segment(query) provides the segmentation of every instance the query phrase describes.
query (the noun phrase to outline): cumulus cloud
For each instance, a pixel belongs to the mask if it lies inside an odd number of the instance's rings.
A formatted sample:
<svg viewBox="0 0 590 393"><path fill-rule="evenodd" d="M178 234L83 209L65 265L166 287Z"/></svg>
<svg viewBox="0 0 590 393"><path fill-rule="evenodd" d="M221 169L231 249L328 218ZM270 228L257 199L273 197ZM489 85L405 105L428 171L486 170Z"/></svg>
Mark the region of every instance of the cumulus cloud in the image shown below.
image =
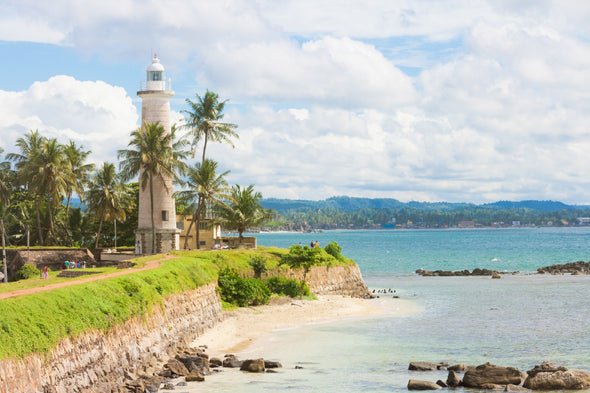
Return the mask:
<svg viewBox="0 0 590 393"><path fill-rule="evenodd" d="M590 89L590 51L589 4L571 1L414 1L296 1L244 0L185 2L178 0L167 2L128 0L81 4L71 1L40 2L25 0L1 6L0 38L15 41L25 40L70 45L78 50L119 59L136 58L150 48L166 48L166 70L194 74L194 82L230 99L225 120L239 124L236 148L213 144L207 149L230 174L232 183L255 184L266 196L315 199L340 195L479 202L501 199L558 199L568 202L587 203L590 136ZM19 92L0 92L0 131L9 136L5 147L25 130L38 128L54 135L78 140L101 157L108 157L127 142L119 136L137 126L138 115L127 92L102 82L82 82L61 75ZM9 21L19 15L18 24Z"/></svg>
<svg viewBox="0 0 590 393"><path fill-rule="evenodd" d="M101 82L78 81L71 77L60 75L43 82L35 82L27 90L19 92L0 91L0 105L3 109L0 119L0 132L4 136L0 142L6 152L12 152L15 140L23 136L30 130L39 130L43 136L56 138L62 143L66 143L71 139L83 145L85 149L92 151L92 160L96 162L103 161L116 162L116 150L127 145L129 132L138 126L138 113L131 99L124 89Z"/></svg>

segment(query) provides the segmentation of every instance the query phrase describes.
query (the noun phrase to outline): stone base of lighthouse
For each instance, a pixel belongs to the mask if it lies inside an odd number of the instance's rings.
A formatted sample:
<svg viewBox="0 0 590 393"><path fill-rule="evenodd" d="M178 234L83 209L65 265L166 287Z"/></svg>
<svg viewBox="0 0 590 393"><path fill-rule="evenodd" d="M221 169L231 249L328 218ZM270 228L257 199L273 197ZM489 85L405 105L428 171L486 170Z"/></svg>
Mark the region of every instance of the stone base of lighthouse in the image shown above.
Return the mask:
<svg viewBox="0 0 590 393"><path fill-rule="evenodd" d="M135 232L135 254L141 254L145 255L166 253L170 251L179 249L180 235L180 229L169 229L155 228L155 248L152 252L152 235L153 233L151 228L138 228Z"/></svg>

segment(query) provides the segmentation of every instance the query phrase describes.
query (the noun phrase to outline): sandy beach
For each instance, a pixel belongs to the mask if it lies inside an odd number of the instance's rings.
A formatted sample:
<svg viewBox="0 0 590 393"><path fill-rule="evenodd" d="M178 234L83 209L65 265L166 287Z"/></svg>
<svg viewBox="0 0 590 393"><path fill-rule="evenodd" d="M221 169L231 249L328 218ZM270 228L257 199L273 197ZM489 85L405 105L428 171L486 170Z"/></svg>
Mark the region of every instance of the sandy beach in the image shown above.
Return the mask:
<svg viewBox="0 0 590 393"><path fill-rule="evenodd" d="M354 298L338 295L318 296L318 300L304 300L283 298L269 305L241 308L234 311L227 312L225 320L199 337L192 345L206 345L210 356L222 356L228 353L238 354L247 350L257 352L249 346L259 338L278 330L289 329L308 324L329 323L352 318L365 318L401 316L407 315L420 311L419 307L409 300L387 298L367 299Z"/></svg>

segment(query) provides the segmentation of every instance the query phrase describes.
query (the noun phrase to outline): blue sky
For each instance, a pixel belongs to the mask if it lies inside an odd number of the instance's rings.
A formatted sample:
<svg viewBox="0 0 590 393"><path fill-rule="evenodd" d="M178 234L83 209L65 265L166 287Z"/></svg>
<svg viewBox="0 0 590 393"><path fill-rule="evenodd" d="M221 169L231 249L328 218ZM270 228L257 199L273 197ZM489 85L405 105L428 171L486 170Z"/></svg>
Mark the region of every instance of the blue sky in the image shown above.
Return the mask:
<svg viewBox="0 0 590 393"><path fill-rule="evenodd" d="M239 125L235 149L215 144L208 146L208 155L219 162L222 170L230 170L229 182L243 185L254 184L267 198L320 199L338 195L396 198L405 201L489 202L499 200L551 199L576 204L590 204L590 25L590 4L571 0L560 1L458 0L337 1L285 0L172 1L106 0L100 3L58 0L49 3L23 0L0 3L0 46L3 75L0 85L0 147L10 153L16 139L32 128L66 143L71 138L92 151L92 162L116 161L116 151L126 147L129 132L139 125L140 105L136 92L154 53L158 54L176 93L171 102L174 120L181 124L185 100L210 89L229 101L225 119Z"/></svg>

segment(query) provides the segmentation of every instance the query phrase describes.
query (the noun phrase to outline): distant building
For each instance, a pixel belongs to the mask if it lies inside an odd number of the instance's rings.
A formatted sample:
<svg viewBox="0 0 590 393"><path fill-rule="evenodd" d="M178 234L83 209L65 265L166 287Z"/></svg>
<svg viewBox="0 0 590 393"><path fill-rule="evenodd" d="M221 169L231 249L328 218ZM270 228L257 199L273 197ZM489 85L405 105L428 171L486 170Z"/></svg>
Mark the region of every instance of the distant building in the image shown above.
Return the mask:
<svg viewBox="0 0 590 393"><path fill-rule="evenodd" d="M521 222L519 221L512 221L512 226L515 227L519 227L521 226Z"/></svg>
<svg viewBox="0 0 590 393"><path fill-rule="evenodd" d="M578 225L590 225L590 217L579 217L578 219L577 217Z"/></svg>
<svg viewBox="0 0 590 393"><path fill-rule="evenodd" d="M473 228L475 227L475 223L472 221L461 221L457 224L458 228Z"/></svg>
<svg viewBox="0 0 590 393"><path fill-rule="evenodd" d="M214 245L218 244L222 244L221 231L221 227L218 225L211 225L209 219L200 220L199 240L200 248L205 250L213 248ZM195 222L191 229L190 234L186 234L191 224L192 215L176 215L176 225L180 232L180 249L184 248L185 241L188 237L187 248L192 250L197 249Z"/></svg>

